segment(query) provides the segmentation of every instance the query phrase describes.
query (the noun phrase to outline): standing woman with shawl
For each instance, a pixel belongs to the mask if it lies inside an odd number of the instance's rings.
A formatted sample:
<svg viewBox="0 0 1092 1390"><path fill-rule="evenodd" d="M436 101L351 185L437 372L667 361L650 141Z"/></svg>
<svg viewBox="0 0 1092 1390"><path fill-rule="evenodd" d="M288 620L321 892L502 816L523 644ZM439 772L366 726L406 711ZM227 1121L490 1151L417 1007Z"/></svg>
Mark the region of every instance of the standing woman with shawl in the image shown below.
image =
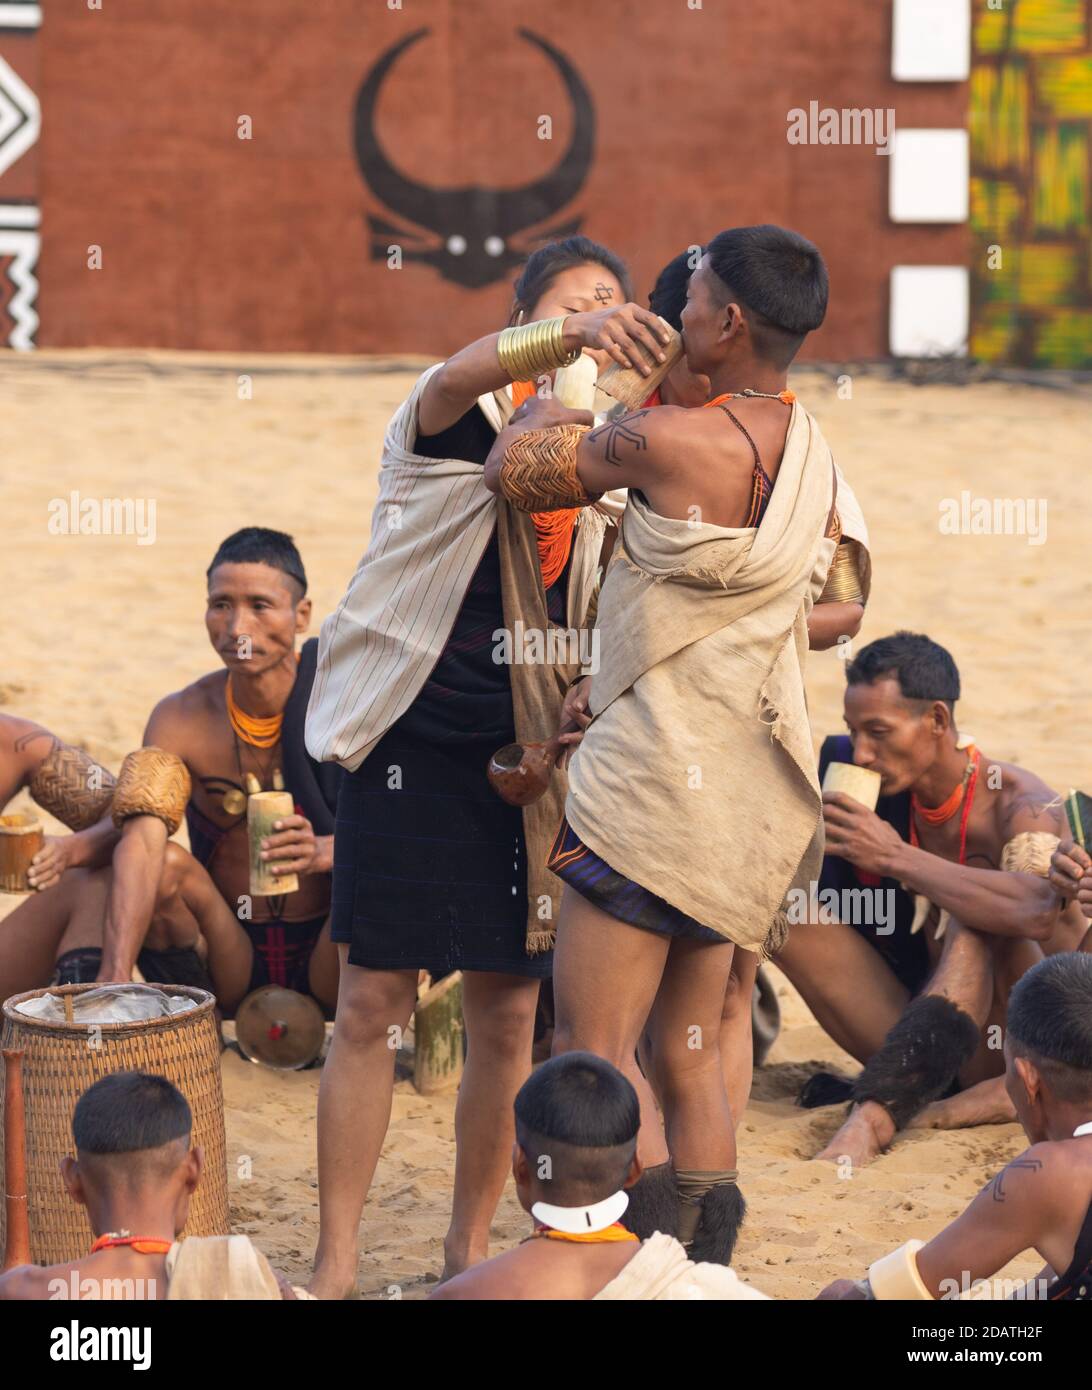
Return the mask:
<svg viewBox="0 0 1092 1390"><path fill-rule="evenodd" d="M488 757L500 744L549 737L578 667L507 651L514 633L583 628L593 593L606 521L593 507L533 515L514 508L485 488L483 463L516 404L586 347L625 366L645 363L638 342L657 355L667 335L654 315L630 303L627 270L613 252L576 236L535 251L517 282L509 329L478 340L423 374L388 426L370 544L341 604L323 625L316 680L308 714L307 743L314 756L346 766L335 831L332 937L340 945L341 979L334 1036L318 1099L320 1234L312 1290L321 1297L343 1297L355 1280L359 1218L389 1122L396 1044L413 1011L419 968L436 975L462 969L467 1058L456 1111L456 1164L452 1220L445 1241L445 1273L452 1274L487 1255L489 1227L510 1161L513 1098L529 1072L538 983L549 974L561 884L544 867L563 804L563 777L545 798L521 811L499 801L485 779Z"/></svg>

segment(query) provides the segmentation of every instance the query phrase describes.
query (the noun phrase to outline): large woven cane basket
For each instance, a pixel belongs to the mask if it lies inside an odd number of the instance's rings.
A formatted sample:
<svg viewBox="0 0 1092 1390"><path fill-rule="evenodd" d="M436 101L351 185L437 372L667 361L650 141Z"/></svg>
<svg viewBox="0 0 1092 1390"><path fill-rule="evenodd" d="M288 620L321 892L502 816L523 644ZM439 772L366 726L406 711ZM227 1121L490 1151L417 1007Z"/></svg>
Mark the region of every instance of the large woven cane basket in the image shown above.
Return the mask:
<svg viewBox="0 0 1092 1390"><path fill-rule="evenodd" d="M200 1184L192 1199L185 1235L227 1234L229 1227L225 1139L219 1033L214 1015L214 998L208 992L178 985L161 986L171 994L184 994L198 1001L195 1009L168 1018L101 1025L46 1021L18 1014L15 1005L48 992L61 997L97 987L91 983L35 990L13 996L3 1004L2 1047L22 1049L27 1143L27 1186L32 1262L39 1264L61 1263L86 1255L93 1238L84 1208L70 1200L58 1171L61 1157L74 1152L71 1128L73 1110L81 1093L103 1076L122 1070L139 1070L166 1077L184 1094L193 1112L193 1143L204 1149L204 1166ZM0 1249L6 1239L0 1203Z"/></svg>

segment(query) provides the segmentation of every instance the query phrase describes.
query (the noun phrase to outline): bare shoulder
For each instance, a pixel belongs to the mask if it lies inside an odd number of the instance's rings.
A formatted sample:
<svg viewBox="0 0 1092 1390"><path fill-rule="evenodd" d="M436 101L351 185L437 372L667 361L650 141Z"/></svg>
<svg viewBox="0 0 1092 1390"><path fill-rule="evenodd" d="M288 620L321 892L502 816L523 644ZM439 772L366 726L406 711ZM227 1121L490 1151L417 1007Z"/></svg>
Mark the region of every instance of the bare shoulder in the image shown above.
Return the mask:
<svg viewBox="0 0 1092 1390"><path fill-rule="evenodd" d="M0 1276L0 1301L16 1301L43 1300L48 1296L47 1270L31 1265L17 1267Z"/></svg>
<svg viewBox="0 0 1092 1390"><path fill-rule="evenodd" d="M188 751L196 743L200 743L207 723L217 717L226 674L222 670L210 673L180 690L162 698L152 711L144 735L144 744L163 748L185 759Z"/></svg>
<svg viewBox="0 0 1092 1390"><path fill-rule="evenodd" d="M1002 827L1007 839L1022 832L1040 832L1063 836L1066 832L1066 820L1062 798L1036 774L1015 764L994 762L986 764L984 759L984 770L987 776L996 768L1001 782L1000 814Z"/></svg>
<svg viewBox="0 0 1092 1390"><path fill-rule="evenodd" d="M1079 1155L1066 1152L1074 1146L1065 1141L1034 1144L1007 1164L987 1185L982 1194L998 1207L1007 1206L1046 1212L1056 1209L1070 1209L1073 1198L1071 1186L1077 1172L1076 1164Z"/></svg>
<svg viewBox="0 0 1092 1390"><path fill-rule="evenodd" d="M604 462L621 467L642 463L657 471L676 471L681 467L695 467L704 472L706 458L715 453L718 467L730 466L735 457L750 466L751 456L742 437L727 434L713 411L664 405L644 408L607 422L588 433L588 442L596 448Z"/></svg>
<svg viewBox="0 0 1092 1390"><path fill-rule="evenodd" d="M512 1250L472 1267L438 1286L430 1295L430 1301L439 1299L458 1300L504 1300L519 1296L519 1280L515 1277L523 1262L526 1253L521 1245Z"/></svg>

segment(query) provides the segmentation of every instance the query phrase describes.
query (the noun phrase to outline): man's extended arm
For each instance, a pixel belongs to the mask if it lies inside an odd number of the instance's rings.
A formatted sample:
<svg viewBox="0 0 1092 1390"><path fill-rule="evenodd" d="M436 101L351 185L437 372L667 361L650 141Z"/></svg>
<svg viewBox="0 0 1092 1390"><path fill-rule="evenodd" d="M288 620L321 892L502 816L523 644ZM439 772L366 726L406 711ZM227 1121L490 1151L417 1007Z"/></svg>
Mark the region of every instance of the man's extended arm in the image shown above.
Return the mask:
<svg viewBox="0 0 1092 1390"><path fill-rule="evenodd" d="M99 867L107 862L117 838L109 813L114 777L83 750L63 742L52 733L31 721L8 717L4 722L4 732L11 740L10 754L18 783L28 789L36 804L74 831L69 836L49 836L29 867L28 882L39 892L56 884L65 870L72 867Z"/></svg>
<svg viewBox="0 0 1092 1390"><path fill-rule="evenodd" d="M1019 1254L1034 1248L1048 1260L1045 1277L1054 1273L1044 1247L1065 1244L1062 1229L1069 1214L1066 1184L1050 1181L1051 1145L1035 1145L1013 1160L979 1194L963 1213L920 1249L907 1245L872 1265L867 1283L837 1280L818 1295L821 1300L852 1300L871 1297L886 1299L954 1299L993 1276Z"/></svg>
<svg viewBox="0 0 1092 1390"><path fill-rule="evenodd" d="M1049 1180L1049 1145L1035 1145L1010 1162L978 1195L963 1213L917 1253L917 1267L921 1278L934 1297L951 1296L980 1279L989 1279L1019 1254L1033 1248L1048 1258L1043 1250L1044 1238L1055 1224L1067 1194Z"/></svg>
<svg viewBox="0 0 1092 1390"><path fill-rule="evenodd" d="M1047 878L1031 873L1002 871L957 864L906 843L890 825L863 806L840 793L826 793L823 798L827 835L826 852L844 857L865 871L896 879L913 892L923 894L966 926L989 934L1045 940L1052 935L1063 905ZM1007 841L1024 832L1058 834L1061 827L1050 810L1021 796L1015 801L1004 832Z"/></svg>
<svg viewBox="0 0 1092 1390"><path fill-rule="evenodd" d="M475 341L449 358L428 380L419 403L418 422L421 434L434 435L454 424L482 395L505 386L513 378L498 359L500 332ZM648 375L647 359L642 351L661 361L670 336L663 323L645 307L624 303L601 311L565 314L562 339L566 352L587 348L607 354L619 367L635 367Z"/></svg>
<svg viewBox="0 0 1092 1390"><path fill-rule="evenodd" d="M668 464L668 442L679 417L688 415L683 409L665 406L639 410L596 428L585 428L593 422L589 412L566 409L551 398L533 398L520 407L504 430L500 431L485 464L485 483L492 492L506 491L503 470L512 444L523 436L525 443L541 449L544 461L560 440L553 432L560 426L583 427L582 437L568 435L568 475L572 484L593 499L612 489L645 486L663 476Z"/></svg>

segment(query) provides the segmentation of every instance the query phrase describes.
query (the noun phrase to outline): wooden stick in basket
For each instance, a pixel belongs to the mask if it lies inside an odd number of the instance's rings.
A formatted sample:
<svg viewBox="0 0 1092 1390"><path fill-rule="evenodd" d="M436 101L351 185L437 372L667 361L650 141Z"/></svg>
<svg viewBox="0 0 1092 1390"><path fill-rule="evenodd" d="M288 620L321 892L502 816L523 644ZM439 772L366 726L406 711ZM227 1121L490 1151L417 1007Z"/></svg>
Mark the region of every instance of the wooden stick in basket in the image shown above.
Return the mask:
<svg viewBox="0 0 1092 1390"><path fill-rule="evenodd" d="M3 1049L5 1073L4 1114L5 1194L6 1244L3 1271L31 1263L27 1189L25 1114L22 1078L23 1050Z"/></svg>
<svg viewBox="0 0 1092 1390"><path fill-rule="evenodd" d="M670 335L670 342L664 347L665 361L659 364L639 345L641 351L653 369L650 375L644 376L634 367L623 368L613 361L598 379L597 385L600 390L623 405L628 412L639 409L650 394L660 386L670 371L683 355L683 348L681 336L665 321L661 320Z"/></svg>

